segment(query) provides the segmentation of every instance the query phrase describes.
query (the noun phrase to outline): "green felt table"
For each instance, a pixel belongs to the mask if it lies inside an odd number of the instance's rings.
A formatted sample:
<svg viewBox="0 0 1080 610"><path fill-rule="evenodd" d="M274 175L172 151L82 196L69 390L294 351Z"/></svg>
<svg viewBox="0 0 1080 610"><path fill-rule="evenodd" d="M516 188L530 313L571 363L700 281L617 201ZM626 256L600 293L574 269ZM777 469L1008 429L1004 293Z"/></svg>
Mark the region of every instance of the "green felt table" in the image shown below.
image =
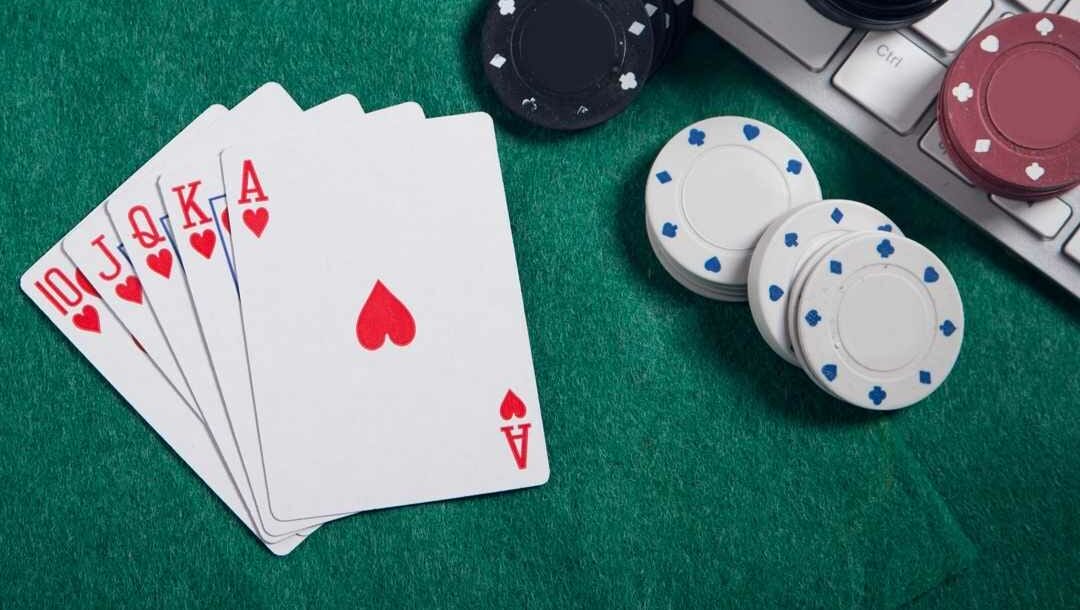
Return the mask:
<svg viewBox="0 0 1080 610"><path fill-rule="evenodd" d="M9 0L0 7L2 87L0 125L0 523L0 606L240 605L245 606L770 607L1075 607L1080 596L1080 306L1073 300L789 93L703 27L691 32L685 53L660 73L627 112L596 129L567 135L536 130L512 121L483 83L477 43L481 1L315 2L47 2ZM18 290L20 273L186 123L212 102L230 105L267 80L280 81L304 107L350 91L370 110L414 99L432 116L486 109L495 118L553 471L547 486L513 493L382 511L327 525L284 560L271 556L130 409ZM761 342L746 305L714 303L690 294L665 275L648 247L643 226L643 190L650 161L670 135L692 121L719 114L747 115L777 126L803 146L828 196L858 199L878 206L949 265L966 300L965 350L943 389L914 408L891 415L867 414L830 399Z"/></svg>

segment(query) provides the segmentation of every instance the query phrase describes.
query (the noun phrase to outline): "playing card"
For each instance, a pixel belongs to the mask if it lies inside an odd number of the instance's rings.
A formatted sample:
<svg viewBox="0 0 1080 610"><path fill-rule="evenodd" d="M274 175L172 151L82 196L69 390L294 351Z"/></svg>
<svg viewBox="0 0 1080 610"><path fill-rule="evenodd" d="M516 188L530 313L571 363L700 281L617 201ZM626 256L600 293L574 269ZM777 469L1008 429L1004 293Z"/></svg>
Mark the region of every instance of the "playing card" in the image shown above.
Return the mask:
<svg viewBox="0 0 1080 610"><path fill-rule="evenodd" d="M393 125L362 121L339 127L336 138L316 142L286 141L271 146L226 148L221 157L229 210L238 219L232 234L250 371L271 511L279 520L329 515L541 485L548 477L546 446L493 127L487 114L471 114Z"/></svg>
<svg viewBox="0 0 1080 610"><path fill-rule="evenodd" d="M228 247L230 238L224 230L227 213L219 156L213 155L194 160L185 166L176 165L161 176L158 184L168 217L186 220L182 223L173 223L178 254L183 261L187 283L216 376L234 437L263 527L272 535L280 535L324 522L328 519L280 521L269 512L261 452L256 424L235 276ZM365 119L359 103L353 96L342 96L306 111L295 129L304 131L308 140L318 137L319 132L329 135L342 123L364 120L393 121L417 121L423 118L422 108L412 103L377 111ZM259 137L253 135L245 145L257 145Z"/></svg>
<svg viewBox="0 0 1080 610"><path fill-rule="evenodd" d="M78 271L62 253L60 244L56 244L21 277L21 288L40 309L170 447L174 450L248 528L253 530L254 525L199 419L192 413L166 378L155 368L140 346L109 311L95 293L78 280ZM267 547L275 554L286 555L304 540L302 536L292 536Z"/></svg>
<svg viewBox="0 0 1080 610"><path fill-rule="evenodd" d="M272 535L263 527L254 503L250 484L246 476L188 290L181 259L174 243L182 235L189 245L195 243L195 238L218 238L213 229L191 233L192 227L208 225L222 226L221 219L202 215L187 207L181 216L169 219L159 195L155 178L130 183L109 198L106 209L144 289L156 318L181 369L213 440L246 505L252 512L261 538L271 542L281 539L283 535ZM161 158L157 167L163 172L174 163L183 163L195 158L212 157L231 141L249 134L279 129L300 117L303 112L279 84L269 82L247 97L214 124L212 132L177 146ZM199 242L205 248L208 242Z"/></svg>

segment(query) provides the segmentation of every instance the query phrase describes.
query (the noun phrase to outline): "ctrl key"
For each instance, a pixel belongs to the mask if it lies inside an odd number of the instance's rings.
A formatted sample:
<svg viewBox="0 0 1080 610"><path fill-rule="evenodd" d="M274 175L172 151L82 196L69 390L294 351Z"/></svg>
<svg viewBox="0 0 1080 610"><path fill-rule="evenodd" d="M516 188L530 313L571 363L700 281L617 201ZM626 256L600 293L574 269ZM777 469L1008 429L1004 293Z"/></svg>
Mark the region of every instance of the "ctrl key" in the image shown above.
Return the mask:
<svg viewBox="0 0 1080 610"><path fill-rule="evenodd" d="M932 103L938 93L945 74L945 66L900 33L894 32L871 32L866 35L834 77L834 85L900 134L909 133Z"/></svg>

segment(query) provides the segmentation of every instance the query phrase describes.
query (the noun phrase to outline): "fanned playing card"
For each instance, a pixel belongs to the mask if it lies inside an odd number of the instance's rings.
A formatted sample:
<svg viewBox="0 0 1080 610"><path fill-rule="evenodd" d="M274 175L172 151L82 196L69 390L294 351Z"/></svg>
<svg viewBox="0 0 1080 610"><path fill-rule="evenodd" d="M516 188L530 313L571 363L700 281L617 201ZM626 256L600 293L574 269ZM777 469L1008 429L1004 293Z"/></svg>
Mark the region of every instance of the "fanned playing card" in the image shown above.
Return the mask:
<svg viewBox="0 0 1080 610"><path fill-rule="evenodd" d="M270 506L275 517L284 520L337 514L542 485L548 477L546 446L493 127L487 114L471 114L396 125L365 122L341 126L335 138L304 142L302 137L268 146L227 148L222 157L250 372Z"/></svg>

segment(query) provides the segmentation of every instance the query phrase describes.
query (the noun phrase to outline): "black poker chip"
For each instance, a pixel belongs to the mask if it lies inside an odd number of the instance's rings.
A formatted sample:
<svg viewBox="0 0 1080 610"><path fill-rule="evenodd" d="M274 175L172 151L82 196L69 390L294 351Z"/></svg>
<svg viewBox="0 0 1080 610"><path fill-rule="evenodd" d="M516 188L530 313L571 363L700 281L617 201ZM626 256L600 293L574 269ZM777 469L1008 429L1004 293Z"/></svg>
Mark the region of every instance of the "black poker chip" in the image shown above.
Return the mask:
<svg viewBox="0 0 1080 610"><path fill-rule="evenodd" d="M879 30L890 30L908 26L926 17L942 6L947 0L806 0L809 4L825 17L836 22L858 29Z"/></svg>
<svg viewBox="0 0 1080 610"><path fill-rule="evenodd" d="M486 76L502 103L516 115L534 124L557 130L575 130L587 128L608 120L623 110L637 97L650 74L654 53L653 23L642 0L498 0L490 5L482 30L482 50Z"/></svg>
<svg viewBox="0 0 1080 610"><path fill-rule="evenodd" d="M664 53L669 43L672 23L672 19L665 7L666 2L662 0L642 0L646 12L649 16L652 24L653 38L653 51L650 72L650 77L663 65Z"/></svg>

